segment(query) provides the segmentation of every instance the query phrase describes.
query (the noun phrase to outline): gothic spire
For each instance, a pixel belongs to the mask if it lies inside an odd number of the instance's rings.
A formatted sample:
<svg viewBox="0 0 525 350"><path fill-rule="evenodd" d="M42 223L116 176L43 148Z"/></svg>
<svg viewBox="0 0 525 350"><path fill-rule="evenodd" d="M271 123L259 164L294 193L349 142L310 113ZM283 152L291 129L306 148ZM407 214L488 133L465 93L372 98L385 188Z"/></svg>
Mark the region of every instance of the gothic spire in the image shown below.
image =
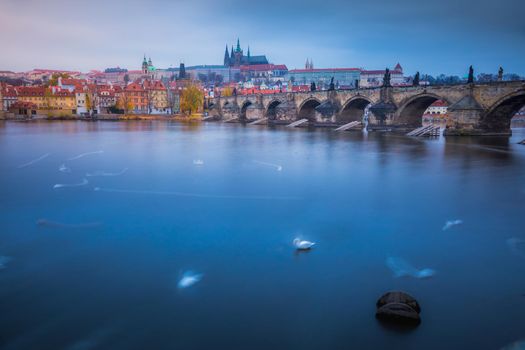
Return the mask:
<svg viewBox="0 0 525 350"><path fill-rule="evenodd" d="M229 64L229 54L227 44L226 46L224 56L224 64L225 66Z"/></svg>
<svg viewBox="0 0 525 350"><path fill-rule="evenodd" d="M241 51L239 37L237 40L236 52L240 52Z"/></svg>
<svg viewBox="0 0 525 350"><path fill-rule="evenodd" d="M248 45L247 53L247 57L250 58L251 54L250 56L250 48Z"/></svg>

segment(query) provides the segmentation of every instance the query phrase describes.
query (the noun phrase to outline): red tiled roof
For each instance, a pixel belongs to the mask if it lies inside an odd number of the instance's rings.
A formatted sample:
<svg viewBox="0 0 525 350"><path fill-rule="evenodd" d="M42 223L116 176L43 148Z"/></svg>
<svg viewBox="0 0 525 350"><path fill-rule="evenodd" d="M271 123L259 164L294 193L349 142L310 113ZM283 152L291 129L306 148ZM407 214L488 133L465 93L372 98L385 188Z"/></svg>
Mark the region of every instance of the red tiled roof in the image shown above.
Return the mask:
<svg viewBox="0 0 525 350"><path fill-rule="evenodd" d="M63 78L62 80L61 78L62 85L81 85L87 83L86 80L81 79L67 78Z"/></svg>
<svg viewBox="0 0 525 350"><path fill-rule="evenodd" d="M18 93L19 96L44 96L45 92L45 88L41 86L23 86L21 87L17 87L16 89Z"/></svg>
<svg viewBox="0 0 525 350"><path fill-rule="evenodd" d="M135 82L130 84L124 89L127 91L144 91L143 87L139 84Z"/></svg>
<svg viewBox="0 0 525 350"><path fill-rule="evenodd" d="M55 91L53 94L53 96L69 97L74 96L74 93L73 93L66 89L66 90Z"/></svg>
<svg viewBox="0 0 525 350"><path fill-rule="evenodd" d="M166 88L162 82L157 80L154 81L146 80L143 83L143 85L144 89L161 90L165 90Z"/></svg>
<svg viewBox="0 0 525 350"><path fill-rule="evenodd" d="M11 86L6 86L2 89L1 94L2 96L7 97L15 97L17 96L17 92L15 88Z"/></svg>
<svg viewBox="0 0 525 350"><path fill-rule="evenodd" d="M441 100L438 100L436 101L429 106L431 107L448 107L448 105L445 101Z"/></svg>

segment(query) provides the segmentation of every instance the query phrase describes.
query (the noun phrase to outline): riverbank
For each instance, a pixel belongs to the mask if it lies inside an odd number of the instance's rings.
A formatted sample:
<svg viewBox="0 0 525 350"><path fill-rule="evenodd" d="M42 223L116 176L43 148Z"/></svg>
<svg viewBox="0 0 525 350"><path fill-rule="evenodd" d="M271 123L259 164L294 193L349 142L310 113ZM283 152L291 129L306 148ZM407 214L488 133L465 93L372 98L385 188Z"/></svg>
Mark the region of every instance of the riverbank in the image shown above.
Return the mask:
<svg viewBox="0 0 525 350"><path fill-rule="evenodd" d="M190 116L182 115L163 115L135 114L101 114L90 117L74 115L66 116L50 116L38 114L29 116L25 115L17 115L13 113L5 112L0 112L0 120L23 121L43 120L56 121L65 121L69 120L74 121L78 120L83 121L94 121L98 120L105 121L126 121L149 120L165 120L182 121L193 122L202 120L202 114L194 114Z"/></svg>

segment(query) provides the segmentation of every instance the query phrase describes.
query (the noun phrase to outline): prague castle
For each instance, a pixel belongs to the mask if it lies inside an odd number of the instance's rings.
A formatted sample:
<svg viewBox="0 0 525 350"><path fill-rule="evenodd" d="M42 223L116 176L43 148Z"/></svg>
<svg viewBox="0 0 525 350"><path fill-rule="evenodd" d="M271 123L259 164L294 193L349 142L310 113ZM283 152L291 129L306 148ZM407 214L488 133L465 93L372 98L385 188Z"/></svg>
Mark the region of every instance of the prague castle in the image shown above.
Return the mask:
<svg viewBox="0 0 525 350"><path fill-rule="evenodd" d="M247 55L244 55L243 50L241 49L239 40L238 38L237 43L235 50L232 44L231 52L228 51L228 46L226 45L224 56L224 66L229 67L239 67L243 65L254 65L269 64L269 63L265 55L251 56L249 47L248 46Z"/></svg>

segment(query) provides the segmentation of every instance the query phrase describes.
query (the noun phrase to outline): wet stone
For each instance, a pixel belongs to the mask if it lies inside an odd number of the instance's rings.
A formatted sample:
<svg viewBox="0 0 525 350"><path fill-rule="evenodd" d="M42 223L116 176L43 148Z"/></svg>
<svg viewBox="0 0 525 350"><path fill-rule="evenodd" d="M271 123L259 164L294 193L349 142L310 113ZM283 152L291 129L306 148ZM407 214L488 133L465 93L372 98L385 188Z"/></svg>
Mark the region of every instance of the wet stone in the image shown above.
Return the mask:
<svg viewBox="0 0 525 350"><path fill-rule="evenodd" d="M389 292L385 294L377 301L376 306L377 307L376 316L379 320L391 323L404 324L410 324L415 325L419 324L421 320L419 314L421 309L418 302L411 296L403 292L393 291L395 292Z"/></svg>

